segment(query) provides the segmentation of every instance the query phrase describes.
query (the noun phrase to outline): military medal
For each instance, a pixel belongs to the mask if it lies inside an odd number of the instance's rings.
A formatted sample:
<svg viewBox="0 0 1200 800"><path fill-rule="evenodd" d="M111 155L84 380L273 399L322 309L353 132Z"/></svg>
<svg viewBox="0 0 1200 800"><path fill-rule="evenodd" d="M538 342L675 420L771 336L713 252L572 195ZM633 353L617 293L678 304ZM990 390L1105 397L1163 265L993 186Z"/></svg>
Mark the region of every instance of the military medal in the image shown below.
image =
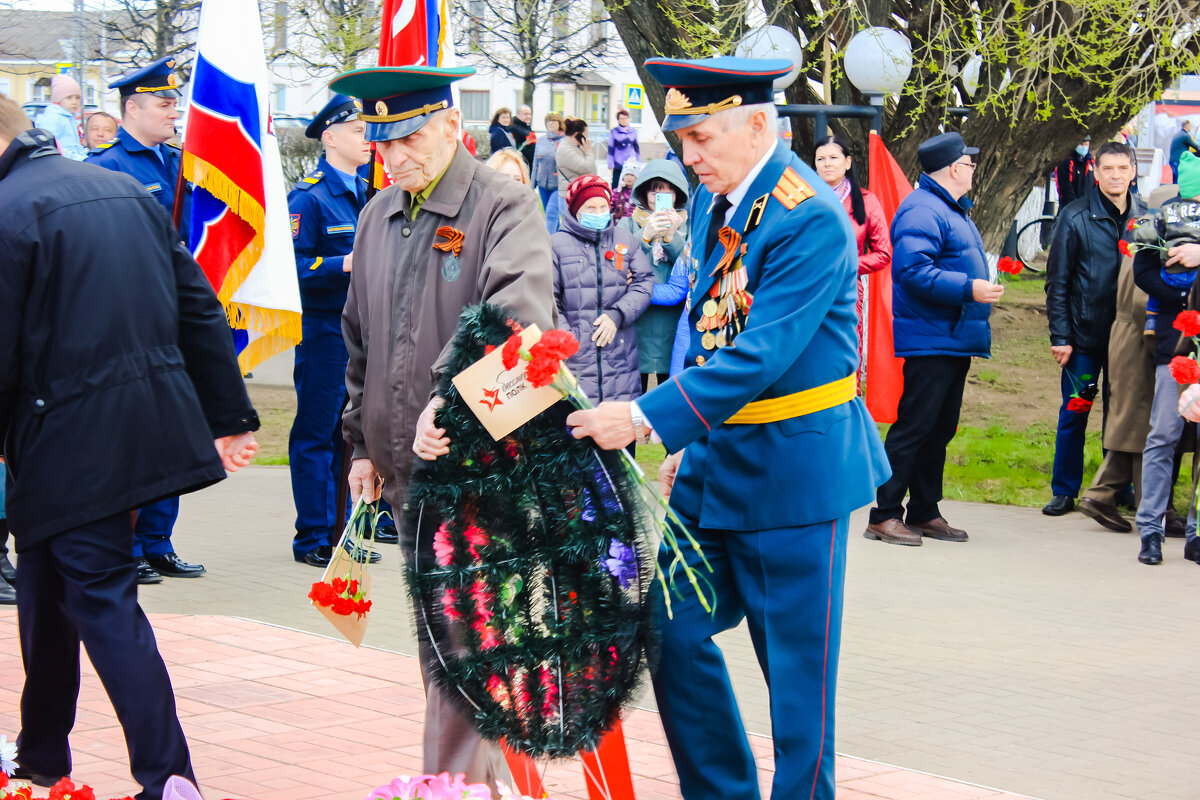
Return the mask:
<svg viewBox="0 0 1200 800"><path fill-rule="evenodd" d="M443 279L449 282L453 282L461 276L460 255L464 240L464 233L450 226L440 226L436 232L436 237L444 237L445 241L435 241L432 245L434 249L447 253L442 265L441 272Z"/></svg>
<svg viewBox="0 0 1200 800"><path fill-rule="evenodd" d="M710 332L705 332L701 338L701 346L706 350L711 350L716 348L716 337Z"/></svg>
<svg viewBox="0 0 1200 800"><path fill-rule="evenodd" d="M705 317L715 316L718 309L715 300L710 299L705 301L702 307L702 312Z"/></svg>

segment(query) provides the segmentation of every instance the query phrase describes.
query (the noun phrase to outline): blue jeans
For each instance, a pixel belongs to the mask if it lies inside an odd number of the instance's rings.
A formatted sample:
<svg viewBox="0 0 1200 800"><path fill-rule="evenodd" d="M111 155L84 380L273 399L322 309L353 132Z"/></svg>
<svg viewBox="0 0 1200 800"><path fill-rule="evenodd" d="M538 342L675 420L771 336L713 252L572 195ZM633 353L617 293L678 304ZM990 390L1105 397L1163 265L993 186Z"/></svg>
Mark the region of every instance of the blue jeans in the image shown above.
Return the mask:
<svg viewBox="0 0 1200 800"><path fill-rule="evenodd" d="M543 204L546 222L547 231L552 235L558 231L561 215L564 205L561 201L561 195L557 190L548 192L546 190L539 188L543 200Z"/></svg>
<svg viewBox="0 0 1200 800"><path fill-rule="evenodd" d="M1143 453L1142 466L1142 494L1135 518L1138 531L1143 539L1153 535L1163 536L1165 514L1170 504L1173 490L1173 471L1174 451L1183 433L1184 421L1178 412L1179 386L1170 374L1169 365L1158 365L1155 369L1155 388L1151 411L1150 430ZM1191 541L1196 536L1196 517L1194 506L1189 512L1186 525L1187 540Z"/></svg>
<svg viewBox="0 0 1200 800"><path fill-rule="evenodd" d="M1107 412L1109 396L1108 374L1105 359L1074 350L1061 375L1062 402L1059 413L1051 487L1053 496L1077 497L1081 488L1084 457L1085 436L1089 415L1088 411L1080 413L1068 410L1067 405L1076 388L1067 372L1083 385L1092 382L1100 383L1105 417ZM1091 380L1083 380L1083 375L1091 375ZM1104 380L1099 380L1102 371ZM1102 417L1102 432L1105 423Z"/></svg>

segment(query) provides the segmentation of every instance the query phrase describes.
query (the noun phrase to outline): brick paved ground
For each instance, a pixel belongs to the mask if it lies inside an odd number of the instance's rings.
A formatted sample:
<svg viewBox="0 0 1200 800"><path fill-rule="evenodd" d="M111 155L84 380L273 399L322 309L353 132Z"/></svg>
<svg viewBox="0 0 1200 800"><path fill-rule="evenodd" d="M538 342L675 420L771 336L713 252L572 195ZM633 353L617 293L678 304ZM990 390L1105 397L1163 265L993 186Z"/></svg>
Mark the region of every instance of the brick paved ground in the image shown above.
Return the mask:
<svg viewBox="0 0 1200 800"><path fill-rule="evenodd" d="M860 538L861 512L852 525L836 742L840 753L1051 800L1178 799L1200 797L1193 745L1200 691L1192 676L1200 659L1200 640L1189 617L1200 581L1197 565L1181 560L1182 541L1169 539L1165 564L1154 569L1136 564L1137 538L1105 532L1077 514L1055 520L1028 510L950 503L943 508L952 522L970 529L973 539L966 545L931 542L919 549L887 546ZM292 512L287 468L252 468L207 491L185 498L175 546L184 557L206 563L209 576L142 588L142 602L150 612L240 617L327 635L330 626L304 602L307 585L320 573L290 560ZM365 644L399 653L414 651L397 550L389 547L376 575L376 612ZM722 637L749 730L770 734L765 690L744 630ZM21 674L8 649L0 651L0 687L11 687ZM842 768L842 797L849 797L858 773ZM279 680L304 694L306 678L288 675ZM0 704L0 722L13 731L11 703ZM902 771L881 779L868 771L863 776L900 784L912 777ZM912 797L915 787L895 785L886 797Z"/></svg>
<svg viewBox="0 0 1200 800"><path fill-rule="evenodd" d="M420 773L423 697L416 659L367 647L357 651L345 642L244 620L210 616L151 615L159 644L172 676L180 717L189 740L198 782L209 797L233 797L251 800L357 800L399 775ZM75 783L91 785L104 798L133 793L138 788L128 774L123 738L94 673L85 665L79 716L72 739ZM1020 800L1008 794L843 756L839 757L840 797L849 800ZM680 795L657 714L634 710L623 723L638 800L678 800ZM0 728L14 731L21 676L14 611L3 610L0 617ZM586 798L585 778L578 762L562 761L543 766L542 783L553 798ZM756 736L752 742L762 763L761 780L766 791L771 778L770 739Z"/></svg>

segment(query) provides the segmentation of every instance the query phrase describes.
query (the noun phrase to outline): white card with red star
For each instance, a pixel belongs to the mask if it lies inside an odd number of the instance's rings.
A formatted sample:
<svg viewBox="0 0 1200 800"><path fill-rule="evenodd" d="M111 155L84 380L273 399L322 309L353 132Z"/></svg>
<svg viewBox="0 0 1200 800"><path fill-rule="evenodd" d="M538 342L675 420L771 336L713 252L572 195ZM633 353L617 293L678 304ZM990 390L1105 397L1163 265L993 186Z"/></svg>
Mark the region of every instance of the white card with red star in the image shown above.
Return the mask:
<svg viewBox="0 0 1200 800"><path fill-rule="evenodd" d="M559 391L550 387L533 388L525 379L525 368L528 362L520 360L512 370L505 370L502 360L502 348L497 348L454 377L452 381L460 395L476 415L494 439L499 440L547 409L563 397ZM522 331L522 347L525 351L541 337L541 330L535 325L530 325Z"/></svg>

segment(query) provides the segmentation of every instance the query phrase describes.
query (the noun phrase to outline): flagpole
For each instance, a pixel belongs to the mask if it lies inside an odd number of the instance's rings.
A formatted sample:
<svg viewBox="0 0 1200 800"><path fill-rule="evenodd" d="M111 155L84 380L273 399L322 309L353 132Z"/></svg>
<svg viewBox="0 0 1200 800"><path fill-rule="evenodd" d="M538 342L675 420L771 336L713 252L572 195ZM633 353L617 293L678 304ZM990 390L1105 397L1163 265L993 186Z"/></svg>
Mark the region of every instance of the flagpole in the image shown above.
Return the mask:
<svg viewBox="0 0 1200 800"><path fill-rule="evenodd" d="M177 232L181 230L181 226L186 184L186 180L184 176L183 163L184 151L181 146L180 155L180 167L177 174L176 184L174 190L174 195L172 211L172 222Z"/></svg>

